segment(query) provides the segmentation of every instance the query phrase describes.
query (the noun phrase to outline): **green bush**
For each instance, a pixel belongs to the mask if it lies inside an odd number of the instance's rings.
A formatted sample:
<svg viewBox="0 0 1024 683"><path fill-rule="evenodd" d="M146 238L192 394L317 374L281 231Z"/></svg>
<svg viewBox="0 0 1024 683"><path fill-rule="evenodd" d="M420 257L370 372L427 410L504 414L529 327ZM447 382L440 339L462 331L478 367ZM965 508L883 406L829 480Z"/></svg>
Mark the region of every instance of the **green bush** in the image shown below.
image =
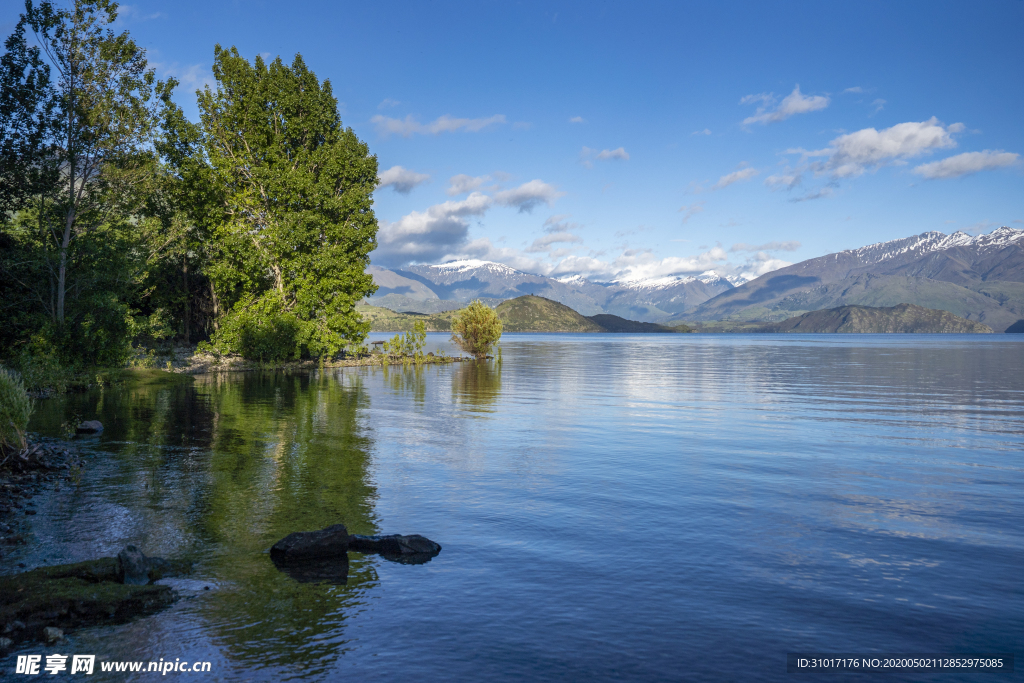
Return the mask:
<svg viewBox="0 0 1024 683"><path fill-rule="evenodd" d="M237 353L249 360L264 362L297 359L301 357L302 346L299 340L300 326L298 318L294 314L284 310L280 299L272 294L258 298L246 297L239 301L225 318L219 330L211 339L209 348L220 354Z"/></svg>
<svg viewBox="0 0 1024 683"><path fill-rule="evenodd" d="M45 334L38 334L33 336L29 343L22 347L19 354L12 359L11 365L17 369L24 384L28 390L42 394L61 394L66 392L69 386L73 382L78 369L76 365L62 361L60 351Z"/></svg>
<svg viewBox="0 0 1024 683"><path fill-rule="evenodd" d="M18 374L0 367L0 444L9 447L25 447L25 435L32 410L32 403L26 391L24 383Z"/></svg>
<svg viewBox="0 0 1024 683"><path fill-rule="evenodd" d="M421 321L415 321L413 330L402 335L395 335L390 341L383 344L383 352L386 357L401 358L410 357L418 364L424 359L423 350L425 345L426 333L425 323Z"/></svg>
<svg viewBox="0 0 1024 683"><path fill-rule="evenodd" d="M497 313L478 300L473 302L466 308L461 310L452 317L452 339L463 351L472 355L479 360L485 358L495 343L500 339L502 331L502 323Z"/></svg>

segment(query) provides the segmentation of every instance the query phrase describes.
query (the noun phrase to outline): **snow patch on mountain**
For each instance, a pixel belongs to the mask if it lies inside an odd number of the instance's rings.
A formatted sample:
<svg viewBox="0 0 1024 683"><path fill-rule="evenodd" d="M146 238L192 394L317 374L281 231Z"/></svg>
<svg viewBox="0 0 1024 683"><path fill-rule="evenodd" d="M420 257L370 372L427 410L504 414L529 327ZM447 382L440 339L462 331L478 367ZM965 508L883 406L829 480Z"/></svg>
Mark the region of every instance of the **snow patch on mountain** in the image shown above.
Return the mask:
<svg viewBox="0 0 1024 683"><path fill-rule="evenodd" d="M846 250L839 253L853 256L863 263L872 264L895 258L910 253L918 255L959 247L972 247L984 252L1003 248L1024 241L1024 230L1018 230L1003 226L988 234L972 236L962 231L957 231L950 235L935 231L926 232L916 236L878 243L852 250Z"/></svg>
<svg viewBox="0 0 1024 683"><path fill-rule="evenodd" d="M494 272L508 275L517 274L526 274L509 266L495 262L470 259L453 261L442 264L427 266L432 269L436 269L440 273L446 274L465 273L473 270L482 269Z"/></svg>
<svg viewBox="0 0 1024 683"><path fill-rule="evenodd" d="M728 282L734 286L748 280L740 276L722 276L714 270L709 270L697 275L673 275L657 278L625 278L613 281L614 284L633 290L646 291L660 290L697 281L710 285L714 285Z"/></svg>

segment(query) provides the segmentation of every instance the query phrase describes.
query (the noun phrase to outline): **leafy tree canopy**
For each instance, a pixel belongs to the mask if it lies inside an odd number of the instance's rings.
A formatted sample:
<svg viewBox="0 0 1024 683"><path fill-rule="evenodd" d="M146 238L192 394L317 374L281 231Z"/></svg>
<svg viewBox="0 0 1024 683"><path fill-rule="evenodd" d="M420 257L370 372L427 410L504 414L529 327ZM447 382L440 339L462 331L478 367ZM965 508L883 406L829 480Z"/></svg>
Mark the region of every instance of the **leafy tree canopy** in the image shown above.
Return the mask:
<svg viewBox="0 0 1024 683"><path fill-rule="evenodd" d="M203 144L213 179L223 190L223 220L213 227L217 250L208 272L226 306L242 300L274 299L274 308L299 320L295 342L316 356L334 355L348 342L362 342L370 328L355 311L355 304L377 289L366 272L370 253L376 246L377 221L372 210L372 193L377 184L377 161L350 128L343 128L329 81L320 82L298 54L289 67L278 58L268 65L258 56L252 65L234 49L215 48L214 74L219 86L199 93Z"/></svg>
<svg viewBox="0 0 1024 683"><path fill-rule="evenodd" d="M471 354L479 360L486 357L495 343L500 339L502 331L502 322L496 312L478 300L473 302L466 308L461 310L452 319L452 339L463 351Z"/></svg>

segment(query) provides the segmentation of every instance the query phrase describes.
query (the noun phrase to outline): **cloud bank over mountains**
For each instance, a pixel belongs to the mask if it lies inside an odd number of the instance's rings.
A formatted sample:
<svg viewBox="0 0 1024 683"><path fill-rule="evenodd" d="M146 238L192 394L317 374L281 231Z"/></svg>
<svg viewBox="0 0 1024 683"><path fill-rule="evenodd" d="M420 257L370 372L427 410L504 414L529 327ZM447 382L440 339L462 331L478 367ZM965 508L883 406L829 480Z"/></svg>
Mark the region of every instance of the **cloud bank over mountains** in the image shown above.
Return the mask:
<svg viewBox="0 0 1024 683"><path fill-rule="evenodd" d="M476 177L460 174L450 178L449 196L470 192L464 199L444 201L421 211L413 211L394 222L381 221L378 237L379 246L372 254L373 264L395 269L412 264L433 264L456 260L473 259L503 263L522 271L551 277L580 276L600 281L631 281L695 275L711 270L736 280L748 280L790 263L774 257L773 252L795 250L799 242L775 242L754 246L738 244L728 251L718 245L695 255L659 257L650 249L622 248L617 256L609 259L602 252L587 249L578 224L570 222L567 214L552 215L543 224L544 233L522 248L495 245L488 237L470 239L471 223L497 207L511 208L520 213L528 213L540 206L552 206L566 193L539 178L505 190L495 185L486 193L477 189L492 180L491 176ZM688 207L683 221L700 211L700 204ZM734 258L739 253L744 254L739 261Z"/></svg>
<svg viewBox="0 0 1024 683"><path fill-rule="evenodd" d="M466 259L495 261L525 272L557 278L579 276L598 281L630 281L689 276L713 270L734 281L749 280L791 264L779 255L800 250L800 241L782 238L762 243L735 242L727 250L715 238L715 230L700 239L717 245L699 247L691 255L659 255L654 248L622 242L612 247L601 245L567 214L552 215L517 247L487 234L489 226L515 224L503 210L511 209L517 214L530 214L543 207L552 207L568 194L560 185L537 178L512 186L508 174L494 172L484 175L457 174L450 177L444 192L451 199L409 212L392 222L381 219L377 250L372 254L373 263L390 268ZM999 149L964 152L933 161L926 160L958 147L958 136L966 131L965 123L945 124L935 117L834 133L826 145L780 147L776 168L740 161L731 172L701 182L678 180L683 194L713 193L734 187L722 197L757 191L782 192L785 201L796 204L838 196L841 187L885 168L928 181L946 180L1020 165L1020 154ZM739 102L756 110L733 127L749 140L769 125L830 108L833 102L829 94L805 94L798 83L784 98L768 92L744 96ZM423 124L411 114L399 119L376 113L370 120L381 137L439 136L444 133L484 133L510 123L504 113L482 118L461 118L445 115ZM633 161L625 145L607 148L583 146L577 158L589 178L605 172L632 174L648 161ZM707 222L719 195L708 194L706 200L684 203L666 223L691 231ZM380 173L380 185L405 196L432 179L430 175L396 165ZM887 101L871 96L858 100L860 116L872 117L882 111ZM559 120L588 135L597 127L578 115ZM856 86L839 91L841 95L867 95L875 89ZM650 230L644 226L614 232L617 239ZM802 134L782 125L772 130L788 137ZM687 136L711 137L709 127ZM665 241L683 244L692 240L671 238ZM380 107L398 105L397 101L385 100ZM605 179L602 192L613 184ZM720 227L739 225L731 220Z"/></svg>

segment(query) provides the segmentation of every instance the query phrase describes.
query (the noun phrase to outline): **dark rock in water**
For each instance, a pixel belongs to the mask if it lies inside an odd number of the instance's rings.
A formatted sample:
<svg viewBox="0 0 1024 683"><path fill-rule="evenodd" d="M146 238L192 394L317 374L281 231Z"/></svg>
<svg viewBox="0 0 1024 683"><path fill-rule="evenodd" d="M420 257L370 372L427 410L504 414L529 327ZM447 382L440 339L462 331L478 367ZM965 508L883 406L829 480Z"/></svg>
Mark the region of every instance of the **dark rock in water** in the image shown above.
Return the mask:
<svg viewBox="0 0 1024 683"><path fill-rule="evenodd" d="M174 602L178 595L167 585L128 585L121 583L121 563L118 558L104 558L76 564L39 568L16 575L0 577L0 624L11 625L5 636L17 642L28 639L45 639L47 627L63 630L91 625L124 623L136 617L152 613Z"/></svg>
<svg viewBox="0 0 1024 683"><path fill-rule="evenodd" d="M129 585L145 585L150 583L148 563L144 554L132 545L127 545L117 556L119 564L119 575L122 583Z"/></svg>
<svg viewBox="0 0 1024 683"><path fill-rule="evenodd" d="M379 553L386 559L400 562L404 564L421 564L428 561L439 553L442 549L440 545L418 534L410 535L394 535L369 536L355 535L350 537L349 546L351 550L367 553Z"/></svg>
<svg viewBox="0 0 1024 683"><path fill-rule="evenodd" d="M76 433L81 434L98 434L103 432L103 426L101 422L97 420L93 420L91 421L85 421L78 425L76 429Z"/></svg>
<svg viewBox="0 0 1024 683"><path fill-rule="evenodd" d="M288 563L347 556L350 537L345 526L341 524L337 524L318 531L302 532L295 532L275 543L270 552L272 559L277 563Z"/></svg>
<svg viewBox="0 0 1024 683"><path fill-rule="evenodd" d="M301 583L325 583L339 585L346 585L349 567L347 553L339 556L327 558L315 558L300 562L283 560L280 555L272 555L271 559L276 567L293 579Z"/></svg>

